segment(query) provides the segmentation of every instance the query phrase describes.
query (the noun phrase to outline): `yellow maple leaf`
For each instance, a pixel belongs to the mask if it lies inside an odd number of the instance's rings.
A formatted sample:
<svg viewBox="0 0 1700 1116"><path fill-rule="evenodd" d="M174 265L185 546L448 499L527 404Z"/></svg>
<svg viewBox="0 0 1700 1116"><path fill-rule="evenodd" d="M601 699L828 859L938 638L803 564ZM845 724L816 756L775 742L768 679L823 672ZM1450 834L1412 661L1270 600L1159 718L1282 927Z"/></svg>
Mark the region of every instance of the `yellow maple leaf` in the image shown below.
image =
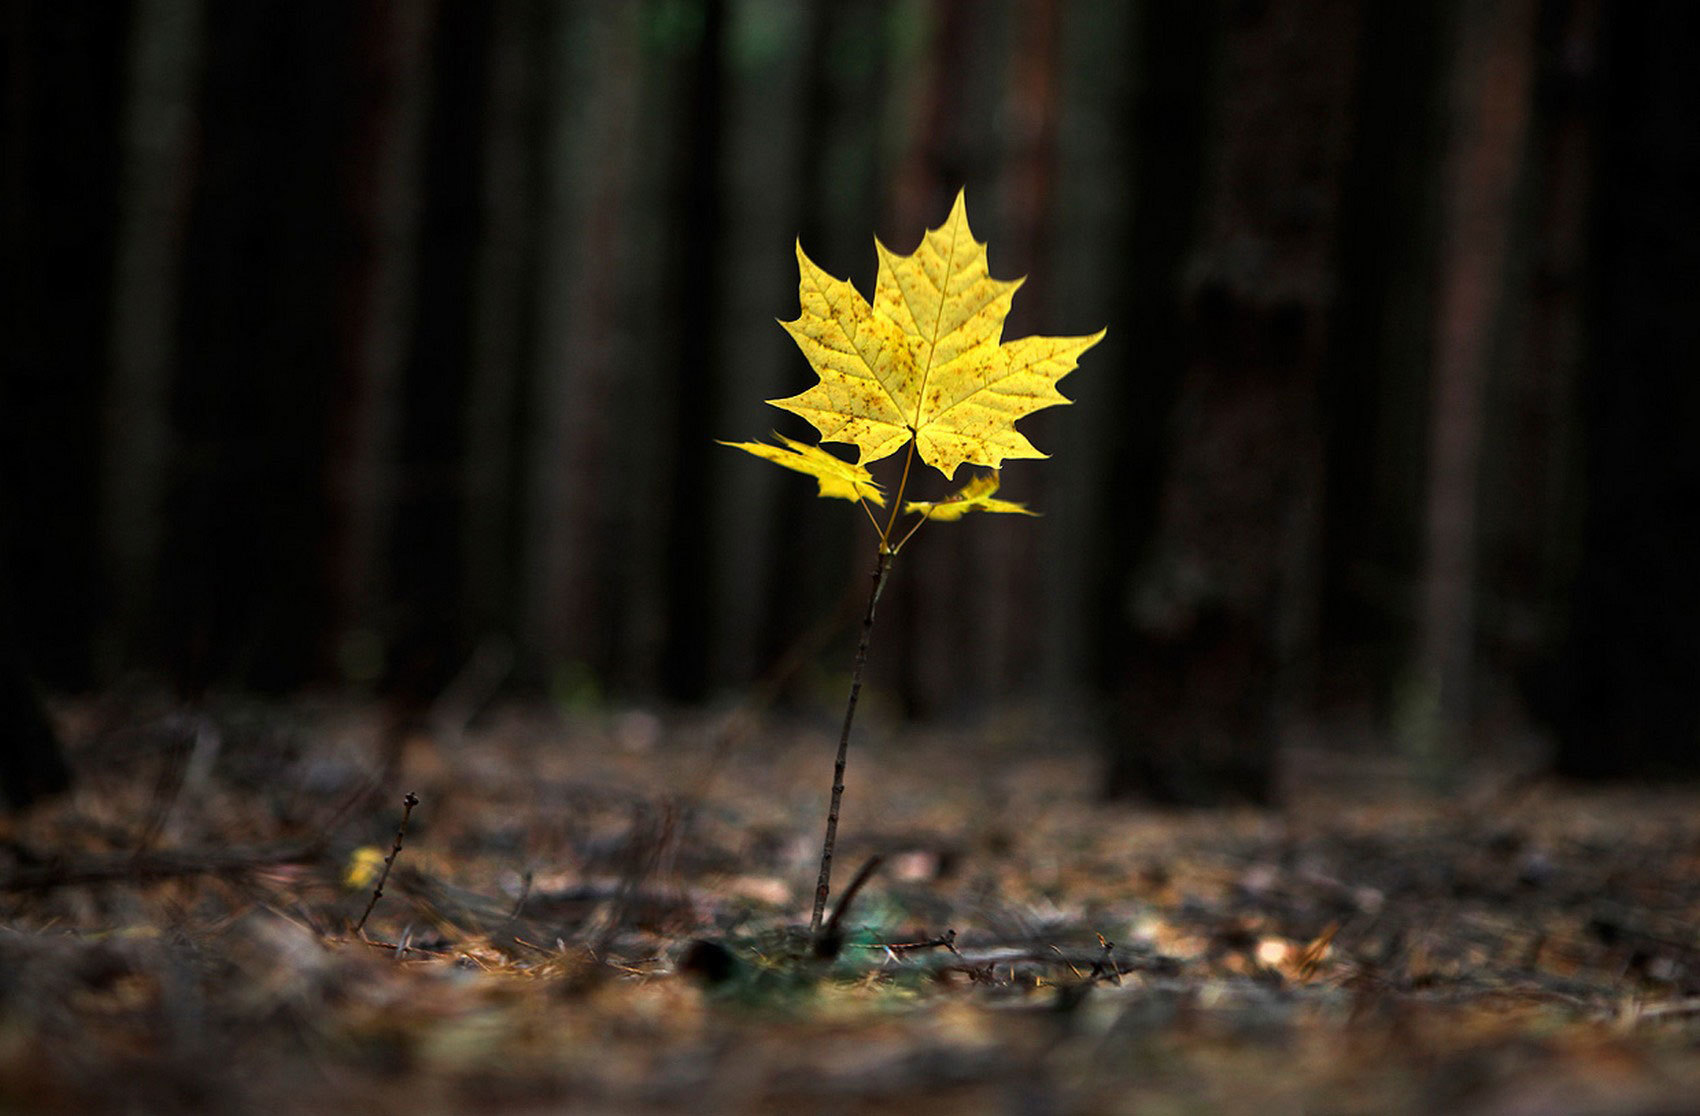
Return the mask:
<svg viewBox="0 0 1700 1116"><path fill-rule="evenodd" d="M936 521L955 521L972 511L1035 516L1039 514L1029 510L1023 503L993 498L1000 486L999 475L995 472L976 476L957 492L939 501L909 501L904 504L904 514L921 513Z"/></svg>
<svg viewBox="0 0 1700 1116"><path fill-rule="evenodd" d="M382 870L385 857L385 851L374 846L360 846L351 853L343 872L342 883L347 890L360 890L370 887L377 879Z"/></svg>
<svg viewBox="0 0 1700 1116"><path fill-rule="evenodd" d="M974 240L966 215L965 192L960 192L943 226L927 232L914 254L898 256L876 240L880 268L871 305L848 281L834 278L812 262L798 245L801 313L795 321L782 322L819 376L819 383L798 395L769 402L809 420L826 440L856 445L861 466L890 455L913 440L921 459L950 479L962 462L995 468L1005 459L1045 457L1012 424L1040 408L1070 402L1055 385L1104 333L1073 337L1029 337L1003 343L1002 328L1019 281L991 279L984 243Z"/></svg>
<svg viewBox="0 0 1700 1116"><path fill-rule="evenodd" d="M841 459L822 449L776 434L783 447L755 442L719 442L724 445L740 449L789 469L814 477L818 483L820 496L853 500L863 499L879 506L884 506L884 499L879 486L864 467Z"/></svg>

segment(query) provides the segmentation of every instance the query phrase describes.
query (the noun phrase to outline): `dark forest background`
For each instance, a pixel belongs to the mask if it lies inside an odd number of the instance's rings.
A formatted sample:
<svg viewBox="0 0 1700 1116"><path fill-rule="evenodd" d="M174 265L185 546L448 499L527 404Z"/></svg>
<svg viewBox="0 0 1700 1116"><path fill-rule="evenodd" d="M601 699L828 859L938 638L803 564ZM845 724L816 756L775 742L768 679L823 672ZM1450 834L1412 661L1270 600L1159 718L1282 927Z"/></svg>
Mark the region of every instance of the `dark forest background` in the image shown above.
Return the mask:
<svg viewBox="0 0 1700 1116"><path fill-rule="evenodd" d="M628 3L9 0L4 7L0 144L0 559L6 653L51 692L154 682L193 702L219 692L347 688L425 703L470 668L567 703L726 703L776 685L782 706L836 712L872 542L858 511L711 441L809 431L760 401L801 390L813 377L775 319L796 314L795 238L830 272L871 285L874 236L907 253L962 184L997 277L1027 276L1006 335L1110 332L1062 387L1078 403L1022 424L1051 459L1007 468L1004 493L1043 510L1044 520L969 519L905 551L875 632L874 686L896 716L968 719L1023 711L1107 742L1111 787L1182 799L1265 791L1277 742L1321 739L1446 763L1507 742L1535 740L1570 774L1668 773L1700 766L1700 127L1700 4L1571 0L1379 3L1362 0L650 0Z"/></svg>

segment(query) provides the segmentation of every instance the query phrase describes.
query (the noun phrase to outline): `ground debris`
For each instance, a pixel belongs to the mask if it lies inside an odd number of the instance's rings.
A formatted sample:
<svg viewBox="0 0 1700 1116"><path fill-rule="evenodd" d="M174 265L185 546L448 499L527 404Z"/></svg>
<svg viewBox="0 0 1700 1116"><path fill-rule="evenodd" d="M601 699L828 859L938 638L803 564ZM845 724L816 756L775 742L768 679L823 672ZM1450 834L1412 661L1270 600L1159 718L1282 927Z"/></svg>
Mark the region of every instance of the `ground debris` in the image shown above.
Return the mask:
<svg viewBox="0 0 1700 1116"><path fill-rule="evenodd" d="M806 933L820 805L807 795L832 744L804 730L748 728L737 749L710 748L711 724L665 719L646 748L620 747L619 719L508 711L443 746L424 735L406 743L395 793L367 784L380 746L370 710L290 707L231 714L193 795L162 801L184 750L117 749L64 718L84 780L71 799L0 822L0 1111L503 1111L778 1112L926 1107L943 1114L995 1111L1526 1112L1680 1111L1700 1085L1700 794L1672 791L1528 789L1503 809L1470 813L1415 795L1311 801L1283 812L1156 813L1096 804L1090 752L992 745L962 774L963 742L915 734L871 749L851 790L840 852L867 870L826 951ZM402 790L418 792L402 851L378 901L365 871L394 846Z"/></svg>

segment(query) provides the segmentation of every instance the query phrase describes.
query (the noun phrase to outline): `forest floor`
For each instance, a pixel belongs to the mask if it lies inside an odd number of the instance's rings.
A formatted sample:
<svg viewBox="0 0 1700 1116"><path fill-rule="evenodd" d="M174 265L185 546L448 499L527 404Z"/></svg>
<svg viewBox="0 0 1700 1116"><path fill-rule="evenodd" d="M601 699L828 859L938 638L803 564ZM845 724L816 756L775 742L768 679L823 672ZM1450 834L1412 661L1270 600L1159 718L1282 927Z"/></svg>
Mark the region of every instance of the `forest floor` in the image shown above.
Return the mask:
<svg viewBox="0 0 1700 1116"><path fill-rule="evenodd" d="M382 780L379 713L359 708L230 706L201 717L109 701L61 710L80 780L71 797L0 821L0 1111L875 1113L1642 1113L1695 1111L1700 1099L1700 794L1667 789L1584 791L1541 782L1479 781L1441 798L1313 756L1284 810L1166 813L1096 802L1094 755L1013 723L969 738L870 727L852 750L835 881L840 892L870 856L883 857L847 912L836 958L813 958L805 934L834 735L823 725L738 725L633 712L565 718L519 709L403 738ZM356 930L403 813L403 792L417 794L400 855L363 930Z"/></svg>

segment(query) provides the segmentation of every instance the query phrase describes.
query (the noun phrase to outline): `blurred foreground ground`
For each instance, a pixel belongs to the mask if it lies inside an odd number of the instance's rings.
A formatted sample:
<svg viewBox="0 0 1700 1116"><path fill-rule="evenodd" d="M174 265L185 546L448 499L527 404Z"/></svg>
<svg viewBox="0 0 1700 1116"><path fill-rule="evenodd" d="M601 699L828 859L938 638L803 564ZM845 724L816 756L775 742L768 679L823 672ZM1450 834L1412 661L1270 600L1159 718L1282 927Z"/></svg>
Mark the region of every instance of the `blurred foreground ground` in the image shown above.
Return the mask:
<svg viewBox="0 0 1700 1116"><path fill-rule="evenodd" d="M810 1113L1339 1112L1643 1113L1692 1111L1700 1080L1700 794L1671 791L1591 791L1487 778L1439 799L1312 755L1288 811L1163 814L1097 804L1093 755L1014 726L970 739L869 730L852 751L836 886L876 851L885 862L850 909L848 945L831 964L807 958L794 927L807 918L833 742L829 729L630 712L570 719L520 710L398 738L397 770L374 786L385 753L379 711L345 706L229 706L200 718L115 701L61 710L81 781L74 798L0 824L0 1111L739 1112ZM351 931L372 895L362 871L391 846L405 791L419 795L403 850L362 937Z"/></svg>

